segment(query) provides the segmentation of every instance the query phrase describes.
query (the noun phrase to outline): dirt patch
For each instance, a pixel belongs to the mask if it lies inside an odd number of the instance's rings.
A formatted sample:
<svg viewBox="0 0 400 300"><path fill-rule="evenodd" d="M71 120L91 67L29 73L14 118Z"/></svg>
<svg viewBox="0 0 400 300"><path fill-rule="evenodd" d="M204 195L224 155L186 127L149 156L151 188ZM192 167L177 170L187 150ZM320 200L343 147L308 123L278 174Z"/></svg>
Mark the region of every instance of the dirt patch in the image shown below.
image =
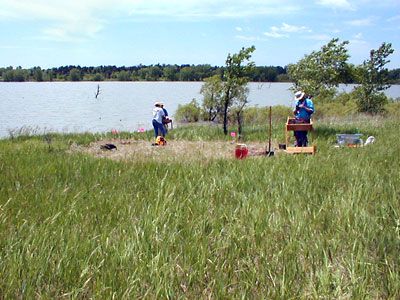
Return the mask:
<svg viewBox="0 0 400 300"><path fill-rule="evenodd" d="M219 141L168 141L167 146L152 146L151 142L142 140L133 140L111 139L98 141L91 143L88 147L78 146L71 146L71 152L84 152L100 158L107 158L115 160L132 160L139 161L156 160L161 158L165 161L178 161L182 162L189 161L208 161L214 159L235 159L235 143ZM247 144L249 151L249 156L255 156L260 155L265 152L265 144L257 143ZM100 147L107 144L112 144L117 147L113 150L105 150Z"/></svg>

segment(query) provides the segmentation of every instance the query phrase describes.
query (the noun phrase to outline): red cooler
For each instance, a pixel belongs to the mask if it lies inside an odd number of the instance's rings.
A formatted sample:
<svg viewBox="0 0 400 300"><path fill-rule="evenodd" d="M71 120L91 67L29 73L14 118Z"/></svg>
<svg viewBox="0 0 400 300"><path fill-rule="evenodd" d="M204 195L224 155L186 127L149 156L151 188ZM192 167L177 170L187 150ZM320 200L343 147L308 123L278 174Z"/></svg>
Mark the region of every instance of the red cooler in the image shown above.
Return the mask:
<svg viewBox="0 0 400 300"><path fill-rule="evenodd" d="M235 157L238 159L244 159L248 154L248 149L246 145L244 144L237 144L235 150Z"/></svg>

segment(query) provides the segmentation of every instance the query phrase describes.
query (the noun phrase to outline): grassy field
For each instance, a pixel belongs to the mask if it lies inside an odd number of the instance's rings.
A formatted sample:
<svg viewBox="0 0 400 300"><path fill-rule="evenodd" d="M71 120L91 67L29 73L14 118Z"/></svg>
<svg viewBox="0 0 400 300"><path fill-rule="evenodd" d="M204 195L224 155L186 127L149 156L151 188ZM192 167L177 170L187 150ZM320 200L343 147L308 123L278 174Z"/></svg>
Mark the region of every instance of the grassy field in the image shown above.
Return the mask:
<svg viewBox="0 0 400 300"><path fill-rule="evenodd" d="M128 160L116 161L98 158L83 152L70 152L71 145L86 145L105 136L99 135L53 135L34 137L19 137L0 141L0 299L64 298L127 299L145 298L202 299L271 299L319 298L340 299L400 299L400 149L399 142L400 120L360 117L322 120L317 123L314 142L318 145L317 155L281 155L273 157L252 157L244 160L224 159L202 161L178 158L164 161L162 156L152 160ZM172 131L168 141L225 140L219 128L187 126ZM376 143L362 148L334 148L335 133L358 132L376 137ZM246 143L266 140L267 127L255 126L244 129ZM284 141L283 124L274 124L273 140ZM137 134L120 134L124 138L133 139L144 138ZM144 136L150 140L151 132Z"/></svg>

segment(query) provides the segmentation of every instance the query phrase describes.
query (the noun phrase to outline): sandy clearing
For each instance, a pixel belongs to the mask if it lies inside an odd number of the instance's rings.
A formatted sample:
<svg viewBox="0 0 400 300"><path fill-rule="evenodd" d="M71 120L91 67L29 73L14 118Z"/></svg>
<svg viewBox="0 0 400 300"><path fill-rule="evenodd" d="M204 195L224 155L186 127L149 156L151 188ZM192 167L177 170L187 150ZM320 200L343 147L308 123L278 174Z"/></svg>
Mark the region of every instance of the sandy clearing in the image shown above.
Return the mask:
<svg viewBox="0 0 400 300"><path fill-rule="evenodd" d="M142 140L109 139L97 141L92 143L87 147L75 145L71 146L71 152L80 152L87 153L100 158L107 158L115 160L134 160L139 161L156 160L161 158L165 161L178 161L182 162L189 161L208 161L212 159L234 159L236 143L221 141L168 141L167 146L152 146L151 142ZM265 144L257 143L246 144L249 150L249 156L258 156L265 151ZM118 148L115 150L104 150L100 147L108 143L113 144Z"/></svg>

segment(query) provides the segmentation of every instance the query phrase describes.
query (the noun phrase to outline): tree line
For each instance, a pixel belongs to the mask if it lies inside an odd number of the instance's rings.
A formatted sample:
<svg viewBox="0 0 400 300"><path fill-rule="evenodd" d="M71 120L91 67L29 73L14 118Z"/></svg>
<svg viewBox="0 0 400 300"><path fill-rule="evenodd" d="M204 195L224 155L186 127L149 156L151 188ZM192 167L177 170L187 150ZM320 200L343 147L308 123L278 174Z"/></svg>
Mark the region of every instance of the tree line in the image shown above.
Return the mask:
<svg viewBox="0 0 400 300"><path fill-rule="evenodd" d="M42 81L202 81L207 78L217 75L222 76L224 72L224 67L212 66L208 64L192 65L162 65L158 64L156 65L142 65L126 67L108 66L87 67L75 66L63 66L55 68L43 69L39 67L35 67L28 69L24 69L20 67L15 68L11 67L4 68L0 68L0 80L5 82ZM257 66L249 76L251 81L260 82L282 82L289 81L287 75L286 68L279 66Z"/></svg>
<svg viewBox="0 0 400 300"><path fill-rule="evenodd" d="M27 69L20 67L15 68L11 67L0 68L0 81L9 82L15 82L34 81L38 82L47 81L205 81L203 80L217 75L222 78L227 66L212 66L208 64L192 65L175 65L157 64L155 65L142 65L126 67L108 66L87 67L75 66L72 65L46 69L39 67L35 67ZM288 66L283 67L279 66L255 66L247 76L251 82L286 82L293 81L288 72ZM400 84L400 68L387 71L387 75L388 79L391 84ZM342 83L359 83L353 72L348 72L347 76L342 77Z"/></svg>

